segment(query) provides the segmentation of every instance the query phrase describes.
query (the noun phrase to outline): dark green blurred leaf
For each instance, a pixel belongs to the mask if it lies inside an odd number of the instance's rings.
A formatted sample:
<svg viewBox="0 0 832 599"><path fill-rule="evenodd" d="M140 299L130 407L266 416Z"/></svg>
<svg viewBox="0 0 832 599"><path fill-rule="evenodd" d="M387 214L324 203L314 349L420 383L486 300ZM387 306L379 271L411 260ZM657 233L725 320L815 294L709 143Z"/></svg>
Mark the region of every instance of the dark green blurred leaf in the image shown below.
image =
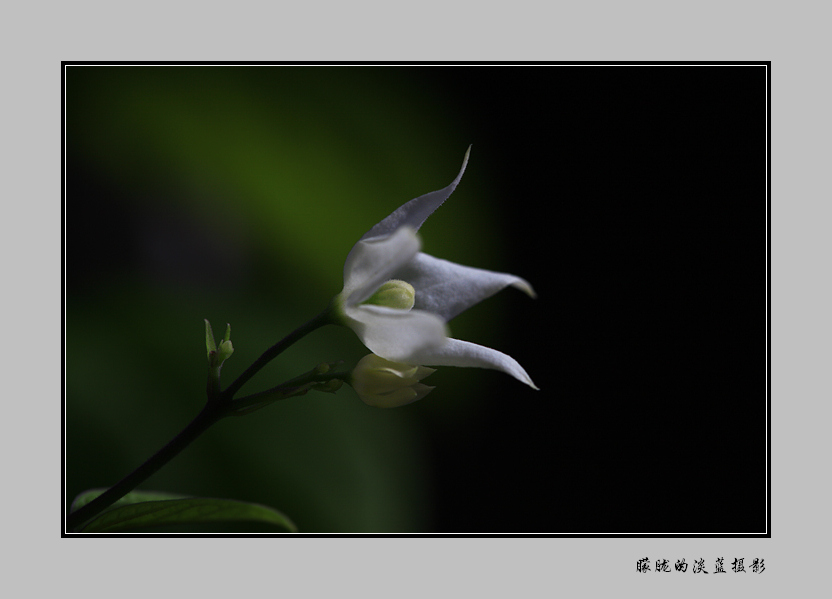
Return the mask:
<svg viewBox="0 0 832 599"><path fill-rule="evenodd" d="M211 498L187 497L161 492L132 492L123 497L110 508L91 521L83 528L81 532L117 532L159 525L241 521L258 522L270 524L290 532L298 531L293 522L281 512L267 506L235 500ZM80 494L73 503L73 510L81 507L103 492L101 488Z"/></svg>

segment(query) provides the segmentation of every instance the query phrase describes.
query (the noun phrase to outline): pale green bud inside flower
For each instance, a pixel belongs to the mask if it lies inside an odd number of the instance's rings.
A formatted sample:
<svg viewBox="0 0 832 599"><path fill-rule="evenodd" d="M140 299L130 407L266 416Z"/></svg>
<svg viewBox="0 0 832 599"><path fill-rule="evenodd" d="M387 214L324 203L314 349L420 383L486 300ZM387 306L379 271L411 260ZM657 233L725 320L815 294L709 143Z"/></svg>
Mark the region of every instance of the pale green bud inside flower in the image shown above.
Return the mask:
<svg viewBox="0 0 832 599"><path fill-rule="evenodd" d="M402 280L393 279L386 282L377 289L363 304L377 305L402 310L409 310L415 305L415 290L412 285Z"/></svg>
<svg viewBox="0 0 832 599"><path fill-rule="evenodd" d="M352 373L350 382L358 395L366 404L376 407L388 408L397 407L408 404L424 397L433 388L418 382L435 371L431 368L398 363L389 361L374 354L369 354L358 362Z"/></svg>

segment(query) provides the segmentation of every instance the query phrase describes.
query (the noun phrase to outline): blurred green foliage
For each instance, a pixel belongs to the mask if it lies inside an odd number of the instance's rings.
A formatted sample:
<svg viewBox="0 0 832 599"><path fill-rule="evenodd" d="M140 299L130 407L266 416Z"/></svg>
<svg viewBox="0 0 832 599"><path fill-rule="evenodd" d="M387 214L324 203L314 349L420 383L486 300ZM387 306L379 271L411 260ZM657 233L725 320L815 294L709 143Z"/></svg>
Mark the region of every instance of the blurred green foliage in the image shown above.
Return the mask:
<svg viewBox="0 0 832 599"><path fill-rule="evenodd" d="M341 287L343 259L360 235L404 201L447 185L456 174L468 143L474 143L471 164L458 190L422 229L426 252L473 266L500 269L498 234L489 214L488 173L477 167L477 132L466 125L464 110L418 69L385 67L277 67L69 66L66 71L66 506L82 490L114 484L184 427L204 403L206 365L202 319L209 318L220 331L231 322L235 352L222 371L226 385L269 346L320 311ZM277 403L248 417L223 420L140 488L256 502L283 510L303 532L418 532L432 529L431 429L453 434L484 389L483 378L445 368L426 382L440 386L423 401L395 411L366 407L346 385L337 395L315 393ZM301 341L244 387L245 393L266 389L324 362L343 359L348 367L367 352L349 330L327 327ZM500 331L494 317L501 304L495 299L452 322L453 334L488 345Z"/></svg>

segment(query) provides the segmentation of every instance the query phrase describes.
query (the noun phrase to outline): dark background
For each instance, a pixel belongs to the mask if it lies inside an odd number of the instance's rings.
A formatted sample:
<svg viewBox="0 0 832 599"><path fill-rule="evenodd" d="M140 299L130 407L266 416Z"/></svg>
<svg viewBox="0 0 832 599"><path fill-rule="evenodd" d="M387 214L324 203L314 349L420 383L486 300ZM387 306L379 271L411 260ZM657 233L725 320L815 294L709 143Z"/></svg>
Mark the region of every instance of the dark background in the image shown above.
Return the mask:
<svg viewBox="0 0 832 599"><path fill-rule="evenodd" d="M230 320L236 352L224 370L235 376L270 344L321 309L338 289L345 253L362 233L404 201L449 183L468 144L473 144L471 162L456 193L421 229L427 252L462 263L521 275L533 284L537 301L508 289L450 322L453 335L502 350L518 360L542 390L535 392L499 372L444 368L425 381L438 387L421 402L396 410L372 410L345 388L336 397L311 395L221 424L149 482L146 488L252 500L282 508L306 532L762 533L767 529L766 264L766 69L762 66L562 66L304 67L69 67L66 72L67 500L88 487L111 485L180 429L201 406L201 318L210 317L217 333ZM285 355L287 371L259 385L264 389L321 361L364 355L349 331L334 330L299 344L300 355Z"/></svg>
<svg viewBox="0 0 832 599"><path fill-rule="evenodd" d="M453 467L443 458L443 530L475 531L496 514L495 530L539 530L534 526L545 513L546 529L573 532L748 532L765 530L766 398L766 204L765 200L766 114L765 70L760 67L643 67L467 69L449 77L464 83L453 88L463 104L473 106L472 123L498 137L488 146L502 149L491 168L500 175L501 196L516 199L501 205L512 264L534 264L534 283L546 307L531 324L520 297L512 297L510 354L536 348L523 362L546 394L531 401L511 401L511 380L495 379L495 393L509 400L489 402L470 443L442 454L458 456ZM529 202L531 210L514 211L515 202Z"/></svg>

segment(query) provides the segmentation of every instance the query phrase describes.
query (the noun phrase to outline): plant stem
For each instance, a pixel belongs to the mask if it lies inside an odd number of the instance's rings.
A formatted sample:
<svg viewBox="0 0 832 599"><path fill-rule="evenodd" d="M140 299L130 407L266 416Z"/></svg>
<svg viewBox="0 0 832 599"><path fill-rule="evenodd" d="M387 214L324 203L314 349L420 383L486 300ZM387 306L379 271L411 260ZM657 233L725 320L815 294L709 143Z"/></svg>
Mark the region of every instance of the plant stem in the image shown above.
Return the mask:
<svg viewBox="0 0 832 599"><path fill-rule="evenodd" d="M271 389L252 394L232 401L233 415L245 415L258 408L279 400L306 394L311 388L311 383L323 383L334 380L344 381L350 373L339 372L322 374L311 372L299 376Z"/></svg>
<svg viewBox="0 0 832 599"><path fill-rule="evenodd" d="M292 332L283 339L268 349L231 384L225 391L218 393L209 380L208 389L208 402L196 418L165 446L139 467L92 501L70 514L67 519L67 531L72 532L110 506L148 478L173 458L218 420L234 412L233 398L240 388L269 362L302 337L320 327L331 322L331 312L329 308ZM331 375L322 379L337 378ZM218 378L215 384L218 388L219 382Z"/></svg>
<svg viewBox="0 0 832 599"><path fill-rule="evenodd" d="M95 499L69 515L67 521L67 532L73 532L83 524L104 510L144 481L177 455L194 440L212 425L227 414L227 408L215 403L209 403L184 429L167 444L143 464Z"/></svg>
<svg viewBox="0 0 832 599"><path fill-rule="evenodd" d="M272 360L294 343L311 332L324 325L331 323L331 312L329 308L296 329L280 341L268 349L233 382L222 394L223 400L230 401L243 385Z"/></svg>

